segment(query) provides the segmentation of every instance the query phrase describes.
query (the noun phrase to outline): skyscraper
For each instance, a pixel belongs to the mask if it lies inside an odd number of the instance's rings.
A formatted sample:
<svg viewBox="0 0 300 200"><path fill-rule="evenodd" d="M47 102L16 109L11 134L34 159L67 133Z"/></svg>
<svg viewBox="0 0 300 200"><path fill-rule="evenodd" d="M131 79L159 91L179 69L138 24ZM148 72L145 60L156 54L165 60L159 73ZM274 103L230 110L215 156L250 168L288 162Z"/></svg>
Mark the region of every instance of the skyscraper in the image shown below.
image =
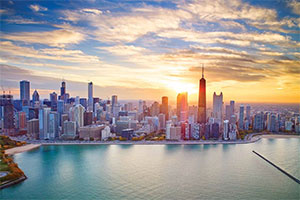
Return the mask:
<svg viewBox="0 0 300 200"><path fill-rule="evenodd" d="M66 92L66 85L65 81L62 81L61 88L60 87L61 95L60 93L61 99L64 99L64 96Z"/></svg>
<svg viewBox="0 0 300 200"><path fill-rule="evenodd" d="M165 114L165 119L168 120L169 120L168 105L168 97L167 96L163 96L162 98L161 113Z"/></svg>
<svg viewBox="0 0 300 200"><path fill-rule="evenodd" d="M262 131L264 128L264 113L263 112L257 113L254 115L253 130L258 131Z"/></svg>
<svg viewBox="0 0 300 200"><path fill-rule="evenodd" d="M139 100L138 107L138 111L139 113L143 113L143 101L141 100Z"/></svg>
<svg viewBox="0 0 300 200"><path fill-rule="evenodd" d="M0 111L4 113L0 115L3 117L3 131L4 135L12 135L15 133L14 128L15 130L14 117L14 107L12 101L13 103L13 96L9 94L10 95L8 95L2 94L4 95L0 95Z"/></svg>
<svg viewBox="0 0 300 200"><path fill-rule="evenodd" d="M75 106L74 113L75 122L76 122L78 128L84 126L84 114L85 110L83 106L80 104L79 104Z"/></svg>
<svg viewBox="0 0 300 200"><path fill-rule="evenodd" d="M225 110L225 120L229 120L232 114L231 113L231 109L230 105L226 105Z"/></svg>
<svg viewBox="0 0 300 200"><path fill-rule="evenodd" d="M165 114L161 113L158 115L159 123L159 130L167 128L166 127L166 125Z"/></svg>
<svg viewBox="0 0 300 200"><path fill-rule="evenodd" d="M213 117L219 120L217 121L220 123L222 122L223 112L223 96L222 91L218 96L214 91L213 98Z"/></svg>
<svg viewBox="0 0 300 200"><path fill-rule="evenodd" d="M112 107L116 105L118 103L117 99L117 95L113 95L112 98Z"/></svg>
<svg viewBox="0 0 300 200"><path fill-rule="evenodd" d="M49 120L48 124L49 128L49 139L53 139L58 138L59 130L59 124L58 113L56 112L50 112L49 115Z"/></svg>
<svg viewBox="0 0 300 200"><path fill-rule="evenodd" d="M244 128L244 105L240 105L239 121L239 129L243 130Z"/></svg>
<svg viewBox="0 0 300 200"><path fill-rule="evenodd" d="M57 110L57 95L54 91L53 93L50 93L51 108L53 110Z"/></svg>
<svg viewBox="0 0 300 200"><path fill-rule="evenodd" d="M229 120L224 120L223 125L223 138L224 140L228 140L229 138Z"/></svg>
<svg viewBox="0 0 300 200"><path fill-rule="evenodd" d="M177 116L180 122L181 121L186 121L188 118L188 93L186 92L182 92L177 95Z"/></svg>
<svg viewBox="0 0 300 200"><path fill-rule="evenodd" d="M34 104L34 103L39 101L39 95L37 91L38 90L35 90L32 96L33 106Z"/></svg>
<svg viewBox="0 0 300 200"><path fill-rule="evenodd" d="M42 139L49 139L49 120L50 108L41 108L39 111L39 127L40 131L39 138Z"/></svg>
<svg viewBox="0 0 300 200"><path fill-rule="evenodd" d="M93 83L91 82L89 83L88 84L88 111L89 111L93 112Z"/></svg>
<svg viewBox="0 0 300 200"><path fill-rule="evenodd" d="M29 105L30 101L30 82L25 80L21 80L23 81L20 81L20 98L23 102L23 105Z"/></svg>
<svg viewBox="0 0 300 200"><path fill-rule="evenodd" d="M250 105L247 105L246 108L246 118L250 123L250 112L251 108Z"/></svg>
<svg viewBox="0 0 300 200"><path fill-rule="evenodd" d="M198 123L206 123L206 80L204 78L204 67L202 67L202 78L200 80L199 87L199 91L198 108Z"/></svg>
<svg viewBox="0 0 300 200"><path fill-rule="evenodd" d="M151 106L150 110L151 116L158 116L159 112L159 104L156 100Z"/></svg>
<svg viewBox="0 0 300 200"><path fill-rule="evenodd" d="M230 112L231 110L230 116L234 115L235 113L235 103L232 99L230 102Z"/></svg>

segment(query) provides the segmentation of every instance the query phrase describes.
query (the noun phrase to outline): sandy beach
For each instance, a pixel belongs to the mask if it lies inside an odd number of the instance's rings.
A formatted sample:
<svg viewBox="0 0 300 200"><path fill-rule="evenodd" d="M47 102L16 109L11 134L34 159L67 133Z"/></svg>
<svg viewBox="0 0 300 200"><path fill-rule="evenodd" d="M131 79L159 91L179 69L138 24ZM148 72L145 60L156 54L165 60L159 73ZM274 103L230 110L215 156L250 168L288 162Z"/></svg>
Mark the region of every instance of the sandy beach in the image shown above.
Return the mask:
<svg viewBox="0 0 300 200"><path fill-rule="evenodd" d="M260 135L260 137L265 138L300 138L300 135L279 135L271 134L269 135Z"/></svg>
<svg viewBox="0 0 300 200"><path fill-rule="evenodd" d="M37 148L41 146L41 144L28 144L23 146L17 147L16 147L9 149L5 150L5 153L9 155L11 155L15 154L20 153L31 150L35 148Z"/></svg>

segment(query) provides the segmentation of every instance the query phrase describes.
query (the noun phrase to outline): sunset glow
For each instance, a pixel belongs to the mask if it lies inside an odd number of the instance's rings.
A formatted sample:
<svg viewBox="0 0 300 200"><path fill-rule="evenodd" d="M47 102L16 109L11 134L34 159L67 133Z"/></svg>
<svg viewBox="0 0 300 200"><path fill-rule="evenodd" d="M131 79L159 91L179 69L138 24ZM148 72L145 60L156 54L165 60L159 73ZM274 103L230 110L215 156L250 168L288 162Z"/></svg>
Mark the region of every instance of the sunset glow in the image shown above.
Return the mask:
<svg viewBox="0 0 300 200"><path fill-rule="evenodd" d="M123 99L137 99L141 97L148 100L159 100L162 95L168 95L171 102L175 101L177 93L187 90L190 102L196 102L202 63L204 63L207 83L207 100L211 102L213 92L223 92L225 101L229 101L231 97L237 101L258 102L300 102L300 96L299 10L300 4L296 1L244 1L240 0L228 1L194 1L145 1L122 2L90 1L86 2L76 1L71 5L58 1L41 1L37 3L29 1L3 1L1 7L0 61L1 71L1 85L4 90L18 96L18 81L25 79L30 81L32 85L31 90L38 89L43 98L48 98L48 94L58 89L61 79L66 80L68 91L72 94L87 96L86 89L87 82L93 81L95 88L95 94L101 98L117 94Z"/></svg>

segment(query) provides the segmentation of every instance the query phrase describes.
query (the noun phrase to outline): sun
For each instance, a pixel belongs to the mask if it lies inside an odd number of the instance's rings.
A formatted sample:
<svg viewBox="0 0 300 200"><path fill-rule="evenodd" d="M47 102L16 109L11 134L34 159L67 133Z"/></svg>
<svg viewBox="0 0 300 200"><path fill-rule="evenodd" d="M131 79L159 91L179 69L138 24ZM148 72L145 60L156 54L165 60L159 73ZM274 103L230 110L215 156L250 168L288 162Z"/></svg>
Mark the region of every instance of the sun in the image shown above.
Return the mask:
<svg viewBox="0 0 300 200"><path fill-rule="evenodd" d="M191 94L197 93L197 89L194 84L190 83L186 83L174 81L175 82L171 82L167 84L169 86L167 87L173 90L177 92L175 93L188 92L189 96Z"/></svg>

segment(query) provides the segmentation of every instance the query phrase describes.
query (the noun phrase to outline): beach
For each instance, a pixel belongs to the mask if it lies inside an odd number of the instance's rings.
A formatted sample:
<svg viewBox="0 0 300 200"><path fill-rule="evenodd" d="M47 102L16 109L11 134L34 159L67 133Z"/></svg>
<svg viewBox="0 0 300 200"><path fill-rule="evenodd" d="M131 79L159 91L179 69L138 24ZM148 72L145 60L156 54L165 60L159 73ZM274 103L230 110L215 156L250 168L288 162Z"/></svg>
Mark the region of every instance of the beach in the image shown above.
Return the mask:
<svg viewBox="0 0 300 200"><path fill-rule="evenodd" d="M272 134L270 135L260 135L260 137L265 138L300 138L300 135L280 135Z"/></svg>
<svg viewBox="0 0 300 200"><path fill-rule="evenodd" d="M40 147L43 144L26 144L26 145L18 147L16 147L9 149L5 150L5 153L9 155L11 155L24 152L27 151Z"/></svg>

